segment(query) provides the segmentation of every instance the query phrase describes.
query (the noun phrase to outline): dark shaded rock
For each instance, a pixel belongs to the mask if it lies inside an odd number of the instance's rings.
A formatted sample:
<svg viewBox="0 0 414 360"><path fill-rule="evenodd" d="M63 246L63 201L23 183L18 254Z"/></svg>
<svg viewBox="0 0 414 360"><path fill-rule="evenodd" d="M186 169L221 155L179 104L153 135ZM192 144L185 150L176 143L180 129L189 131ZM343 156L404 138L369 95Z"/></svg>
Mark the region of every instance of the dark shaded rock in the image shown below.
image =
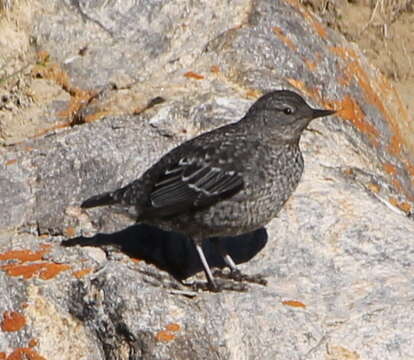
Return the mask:
<svg viewBox="0 0 414 360"><path fill-rule="evenodd" d="M168 272L179 280L185 279L203 270L202 266L193 244L188 238L178 233L165 231L148 225L140 224L125 229L119 232L110 234L98 234L91 238L80 237L67 240L62 243L63 246L97 246L99 247L111 245L115 246L124 253L130 257L140 259L155 265L159 268ZM223 243L223 247L237 264L243 263L248 261L258 253L265 245L267 241L267 233L265 229L261 228L252 233L242 235L234 237L227 237L219 239ZM210 240L206 240L203 245L203 249L209 264L213 267L223 268L225 265L223 258L218 254L214 245Z"/></svg>

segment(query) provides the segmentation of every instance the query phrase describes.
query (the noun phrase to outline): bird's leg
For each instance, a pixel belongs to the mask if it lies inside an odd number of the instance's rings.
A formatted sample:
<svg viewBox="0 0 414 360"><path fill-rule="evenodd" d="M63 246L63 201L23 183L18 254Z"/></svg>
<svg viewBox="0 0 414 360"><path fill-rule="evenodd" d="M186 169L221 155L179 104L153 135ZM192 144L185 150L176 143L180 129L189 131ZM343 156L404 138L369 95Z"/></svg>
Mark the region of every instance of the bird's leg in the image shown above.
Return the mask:
<svg viewBox="0 0 414 360"><path fill-rule="evenodd" d="M204 272L205 272L208 283L212 291L217 291L219 290L207 261L205 257L204 253L202 249L201 244L195 242L195 246L202 264Z"/></svg>
<svg viewBox="0 0 414 360"><path fill-rule="evenodd" d="M262 275L258 274L254 275L250 275L244 274L238 269L235 263L227 251L223 246L219 238L213 240L217 250L223 258L225 263L230 268L230 273L226 274L221 271L216 271L214 275L221 277L226 277L240 282L244 281L249 282L265 285L267 284L267 282Z"/></svg>
<svg viewBox="0 0 414 360"><path fill-rule="evenodd" d="M202 264L207 279L207 283L199 284L194 284L192 287L196 290L209 290L214 292L218 292L223 290L238 291L246 291L247 287L241 283L236 283L227 279L214 279L214 277L209 266L201 246L202 240L195 238L197 239L192 239Z"/></svg>

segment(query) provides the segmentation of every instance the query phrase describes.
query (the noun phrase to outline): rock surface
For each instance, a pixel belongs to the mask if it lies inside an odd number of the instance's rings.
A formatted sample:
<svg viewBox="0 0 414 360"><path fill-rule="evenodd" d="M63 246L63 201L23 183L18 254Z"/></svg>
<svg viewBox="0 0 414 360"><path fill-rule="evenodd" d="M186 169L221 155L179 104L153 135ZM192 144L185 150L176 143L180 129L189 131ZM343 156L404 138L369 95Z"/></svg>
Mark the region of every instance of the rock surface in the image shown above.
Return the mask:
<svg viewBox="0 0 414 360"><path fill-rule="evenodd" d="M0 149L0 287L6 291L0 291L0 359L106 359L414 359L414 321L413 314L414 222L411 215L414 202L414 151L408 130L410 120L393 89L366 61L358 49L327 28L295 0L222 2L163 0L151 2L47 0L35 11L28 30L39 59L25 79L40 90L39 81L47 81L60 89L37 99L37 111L32 139ZM239 119L259 94L275 88L297 89L312 105L338 108L338 116L312 124L313 131L305 133L302 143L306 167L303 181L278 217L266 228L239 238L224 240L245 273L263 273L269 282L266 287L250 286L248 293L199 293L195 297L179 294L177 279L184 279L202 270L190 243L181 236L142 226L129 227L130 221L101 208L82 214L77 206L85 197L121 186L136 178L166 150L203 131ZM208 260L220 267L224 265L206 242ZM90 239L76 237L97 232L116 232ZM61 242L70 239L65 245L79 244L83 247L61 247ZM3 138L9 122L1 122ZM185 281L204 278L200 274ZM11 136L5 143L16 143Z"/></svg>

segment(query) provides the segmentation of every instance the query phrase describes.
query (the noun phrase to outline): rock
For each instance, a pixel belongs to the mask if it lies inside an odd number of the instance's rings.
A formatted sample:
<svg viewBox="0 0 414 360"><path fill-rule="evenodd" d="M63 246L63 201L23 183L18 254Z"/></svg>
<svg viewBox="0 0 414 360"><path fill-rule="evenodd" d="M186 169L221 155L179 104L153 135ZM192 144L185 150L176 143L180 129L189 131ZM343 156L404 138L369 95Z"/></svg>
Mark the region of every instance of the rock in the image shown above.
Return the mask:
<svg viewBox="0 0 414 360"><path fill-rule="evenodd" d="M7 290L0 293L0 358L24 355L48 359L287 359L358 359L414 358L412 286L414 224L411 215L414 196L412 135L405 131L410 121L391 86L366 61L359 50L324 25L296 1L216 2L165 1L133 3L48 0L40 5L46 10L31 18L30 33L39 49L48 53L60 76L32 79L33 89L42 81L54 81L70 98L57 91L37 101L54 101L54 95L66 104L66 127L0 150L0 287ZM90 195L117 188L136 178L162 154L186 139L219 125L238 120L261 92L277 88L290 88L301 92L312 105L338 108L338 117L314 123L302 140L306 167L303 181L278 217L266 229L234 239L226 239L226 246L246 273L264 273L269 286L251 286L247 293L225 292L218 294L184 292L178 280L203 281L195 251L184 237L143 226L128 227L132 221L101 208L84 214L76 207ZM207 241L206 256L218 267L224 266ZM114 232L87 240L82 235L96 232Z"/></svg>

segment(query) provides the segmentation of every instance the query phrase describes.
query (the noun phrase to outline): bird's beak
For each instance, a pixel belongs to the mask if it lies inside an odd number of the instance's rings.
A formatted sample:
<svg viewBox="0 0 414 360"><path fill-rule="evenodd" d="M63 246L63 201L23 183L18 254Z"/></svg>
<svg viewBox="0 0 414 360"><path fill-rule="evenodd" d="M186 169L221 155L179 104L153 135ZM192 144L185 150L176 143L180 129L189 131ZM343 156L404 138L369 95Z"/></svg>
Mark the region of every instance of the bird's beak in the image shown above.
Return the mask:
<svg viewBox="0 0 414 360"><path fill-rule="evenodd" d="M337 111L333 110L317 109L312 109L312 117L313 119L317 118L331 115L335 113Z"/></svg>

